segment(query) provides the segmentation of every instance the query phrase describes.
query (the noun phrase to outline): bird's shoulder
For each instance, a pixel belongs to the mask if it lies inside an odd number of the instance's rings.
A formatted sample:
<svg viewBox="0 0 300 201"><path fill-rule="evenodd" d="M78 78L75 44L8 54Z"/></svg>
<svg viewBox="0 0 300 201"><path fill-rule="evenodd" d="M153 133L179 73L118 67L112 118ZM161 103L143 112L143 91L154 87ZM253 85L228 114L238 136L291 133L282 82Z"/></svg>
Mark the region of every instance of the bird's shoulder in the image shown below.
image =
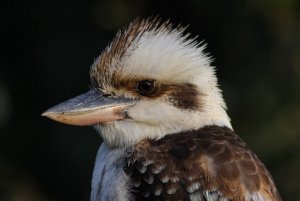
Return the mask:
<svg viewBox="0 0 300 201"><path fill-rule="evenodd" d="M224 201L228 200L245 201L279 201L280 199L271 176L264 166L257 157L237 135L231 129L224 127L212 126L208 126L196 131L192 131L169 135L159 140L145 140L137 144L129 150L125 162L124 170L131 179L133 189L132 193L136 200L199 200Z"/></svg>

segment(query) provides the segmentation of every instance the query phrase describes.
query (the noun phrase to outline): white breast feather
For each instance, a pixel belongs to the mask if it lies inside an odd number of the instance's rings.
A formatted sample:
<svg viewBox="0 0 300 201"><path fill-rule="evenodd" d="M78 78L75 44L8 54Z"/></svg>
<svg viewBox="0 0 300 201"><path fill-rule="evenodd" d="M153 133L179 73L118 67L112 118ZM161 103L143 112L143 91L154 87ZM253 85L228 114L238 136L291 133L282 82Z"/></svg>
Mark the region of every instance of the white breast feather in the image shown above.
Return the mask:
<svg viewBox="0 0 300 201"><path fill-rule="evenodd" d="M124 149L114 149L112 150L108 148L106 144L103 143L100 147L97 154L93 175L92 184L91 201L130 201L129 187L130 188L129 182L129 178L125 174L123 170L124 155L125 153Z"/></svg>

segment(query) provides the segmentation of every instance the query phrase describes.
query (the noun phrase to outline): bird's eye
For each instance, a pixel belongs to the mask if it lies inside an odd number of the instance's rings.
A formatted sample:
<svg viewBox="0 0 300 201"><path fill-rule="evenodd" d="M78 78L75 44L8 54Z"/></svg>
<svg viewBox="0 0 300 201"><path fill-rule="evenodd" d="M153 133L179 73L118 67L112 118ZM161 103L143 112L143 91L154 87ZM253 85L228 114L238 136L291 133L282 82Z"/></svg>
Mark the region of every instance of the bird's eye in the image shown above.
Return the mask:
<svg viewBox="0 0 300 201"><path fill-rule="evenodd" d="M136 88L136 89L138 92L139 93L142 95L149 95L154 92L155 86L155 84L153 80L143 80L139 82L138 81Z"/></svg>

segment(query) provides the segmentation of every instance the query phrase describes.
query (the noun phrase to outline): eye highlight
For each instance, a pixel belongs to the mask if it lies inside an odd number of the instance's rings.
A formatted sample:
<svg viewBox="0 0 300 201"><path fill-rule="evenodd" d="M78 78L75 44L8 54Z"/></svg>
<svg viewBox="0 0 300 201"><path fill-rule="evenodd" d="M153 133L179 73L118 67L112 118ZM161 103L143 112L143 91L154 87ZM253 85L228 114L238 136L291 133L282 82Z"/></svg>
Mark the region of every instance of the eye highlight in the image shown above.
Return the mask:
<svg viewBox="0 0 300 201"><path fill-rule="evenodd" d="M136 89L139 94L144 95L149 95L153 93L155 89L155 82L152 80L143 80L139 82L138 82L136 86Z"/></svg>

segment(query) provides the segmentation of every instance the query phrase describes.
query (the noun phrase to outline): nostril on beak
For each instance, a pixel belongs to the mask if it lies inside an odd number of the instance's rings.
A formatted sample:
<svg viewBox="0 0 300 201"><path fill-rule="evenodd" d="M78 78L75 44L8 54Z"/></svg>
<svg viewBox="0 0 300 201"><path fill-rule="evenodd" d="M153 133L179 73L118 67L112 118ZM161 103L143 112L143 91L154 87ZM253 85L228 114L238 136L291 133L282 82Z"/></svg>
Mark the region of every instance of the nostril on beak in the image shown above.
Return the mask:
<svg viewBox="0 0 300 201"><path fill-rule="evenodd" d="M110 94L103 94L104 97L109 97L113 95Z"/></svg>

